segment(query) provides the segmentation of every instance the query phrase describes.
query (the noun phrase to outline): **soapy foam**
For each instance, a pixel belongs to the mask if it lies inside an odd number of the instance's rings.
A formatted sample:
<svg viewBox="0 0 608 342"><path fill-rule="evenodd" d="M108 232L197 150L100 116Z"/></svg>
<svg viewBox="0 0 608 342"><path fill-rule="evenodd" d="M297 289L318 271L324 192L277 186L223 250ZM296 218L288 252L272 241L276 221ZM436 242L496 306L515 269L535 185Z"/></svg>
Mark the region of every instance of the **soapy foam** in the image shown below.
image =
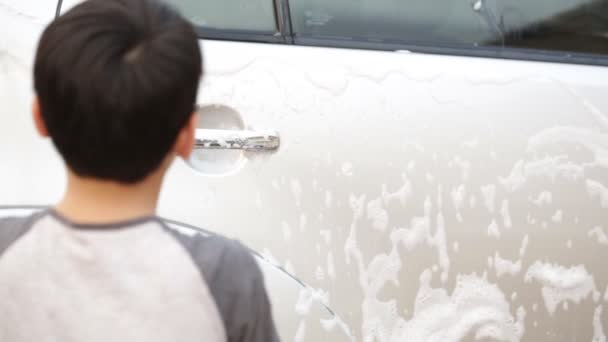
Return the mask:
<svg viewBox="0 0 608 342"><path fill-rule="evenodd" d="M489 212L492 213L495 211L496 186L492 184L491 185L483 186L481 189L482 194L484 199L484 203Z"/></svg>
<svg viewBox="0 0 608 342"><path fill-rule="evenodd" d="M332 231L330 230L320 230L320 232L319 233L325 243L325 244L329 245L331 243L332 235Z"/></svg>
<svg viewBox="0 0 608 342"><path fill-rule="evenodd" d="M298 314L302 316L306 316L309 315L311 310L314 303L320 303L327 306L329 303L329 293L325 291L321 290L316 290L309 287L304 287L300 290L299 294L295 309Z"/></svg>
<svg viewBox="0 0 608 342"><path fill-rule="evenodd" d="M292 275L296 275L295 270L291 261L287 260L284 267L285 271Z"/></svg>
<svg viewBox="0 0 608 342"><path fill-rule="evenodd" d="M403 184L400 188L393 192L388 192L386 185L383 185L382 189L382 193L381 197L384 203L384 205L388 205L394 201L398 201L402 206L406 206L407 200L412 196L412 185L410 180L408 179L406 174L402 174Z"/></svg>
<svg viewBox="0 0 608 342"><path fill-rule="evenodd" d="M561 223L563 218L563 212L560 210L559 210L555 212L555 213L551 218L551 220L555 223Z"/></svg>
<svg viewBox="0 0 608 342"><path fill-rule="evenodd" d="M359 280L364 296L362 305L363 323L363 341L396 342L405 341L457 341L472 333L477 336L491 338L501 341L520 341L524 331L525 309L517 308L516 317L512 316L508 301L497 286L488 282L485 276L481 277L476 275L459 276L456 281L456 286L451 296L443 289L431 289L432 270L427 270L420 276L420 286L412 318L408 321L398 314L397 303L394 299L383 301L378 299L380 292L388 282L399 286L398 274L404 265L399 246L403 246L407 252L426 244L437 249L438 264L442 280L447 279L450 264L447 252L444 217L441 213L437 213L435 234L431 230L431 215L432 205L429 197L424 202L424 216L413 219L409 228L395 229L390 236L392 246L387 253L376 255L369 264L365 263L364 258L357 241L358 222L363 218L365 209L365 196L351 196L350 200L353 216L350 232L344 247L347 263L355 262L359 270Z"/></svg>
<svg viewBox="0 0 608 342"><path fill-rule="evenodd" d="M521 246L519 252L520 258L523 258L526 252L529 242L529 235L525 235L522 241Z"/></svg>
<svg viewBox="0 0 608 342"><path fill-rule="evenodd" d="M454 160L455 166L456 164L459 168L461 172L461 178L463 182L464 182L468 181L470 173L471 167L471 163L468 161L463 160L460 156L455 156Z"/></svg>
<svg viewBox="0 0 608 342"><path fill-rule="evenodd" d="M333 256L334 255L330 252L327 256L327 274L331 279L335 279L336 275L335 270L335 266Z"/></svg>
<svg viewBox="0 0 608 342"><path fill-rule="evenodd" d="M308 223L308 218L306 214L302 213L301 212L300 219L300 223L299 228L301 232L304 232Z"/></svg>
<svg viewBox="0 0 608 342"><path fill-rule="evenodd" d="M324 269L320 266L317 266L317 268L315 272L315 276L318 281L323 281L325 278L325 273Z"/></svg>
<svg viewBox="0 0 608 342"><path fill-rule="evenodd" d="M321 320L321 324L323 328L327 331L332 331L337 327L338 327L344 332L345 332L351 342L355 342L355 340L354 336L353 336L349 326L338 316L334 316L332 319L326 320Z"/></svg>
<svg viewBox="0 0 608 342"><path fill-rule="evenodd" d="M607 341L606 336L603 329L602 322L602 316L603 310L602 306L598 306L594 311L593 324L594 335L592 341L593 342L605 342Z"/></svg>
<svg viewBox="0 0 608 342"><path fill-rule="evenodd" d="M509 305L504 295L497 286L488 282L484 277L480 277L474 274L458 276L455 288L451 296L443 289L433 289L430 285L432 274L427 271L420 276L420 287L416 300L413 318L409 321L399 319L395 324L395 332L390 339L377 339L381 341L412 341L416 342L437 341L459 341L473 332L477 338L489 338L500 341L520 341L524 332L524 323L526 312L523 307L517 308L516 319L511 314Z"/></svg>
<svg viewBox="0 0 608 342"><path fill-rule="evenodd" d="M509 203L507 200L503 200L502 203L500 212L503 219L503 226L507 229L512 227L512 221L509 210Z"/></svg>
<svg viewBox="0 0 608 342"><path fill-rule="evenodd" d="M516 262L509 260L501 258L497 251L494 258L494 266L496 273L497 277L501 277L507 274L514 276L520 273L522 268L522 263L521 259Z"/></svg>
<svg viewBox="0 0 608 342"><path fill-rule="evenodd" d="M451 192L452 201L457 214L458 221L462 223L462 217L460 213L460 210L464 207L464 203L466 196L466 189L464 184L462 184L456 188L454 188Z"/></svg>
<svg viewBox="0 0 608 342"><path fill-rule="evenodd" d="M590 238L594 238L599 244L603 245L608 246L608 237L604 231L602 227L598 226L589 231L588 235Z"/></svg>
<svg viewBox="0 0 608 342"><path fill-rule="evenodd" d="M592 180L587 180L586 183L588 193L591 197L599 199L600 204L602 208L608 209L608 188L599 182Z"/></svg>
<svg viewBox="0 0 608 342"><path fill-rule="evenodd" d="M500 238L500 233L499 228L497 223L493 220L489 226L488 227L488 236L498 239Z"/></svg>
<svg viewBox="0 0 608 342"><path fill-rule="evenodd" d="M304 342L305 336L306 338L306 323L303 319L298 326L293 342Z"/></svg>
<svg viewBox="0 0 608 342"><path fill-rule="evenodd" d="M382 232L386 231L388 224L389 219L388 216L388 212L384 209L380 198L368 202L367 207L367 218L372 222L371 227L376 230Z"/></svg>
<svg viewBox="0 0 608 342"><path fill-rule="evenodd" d="M537 206L543 206L551 204L553 199L552 194L551 192L547 191L543 191L538 195L537 199L533 200L531 202Z"/></svg>
<svg viewBox="0 0 608 342"><path fill-rule="evenodd" d="M293 195L295 199L296 206L300 207L301 203L302 190L302 186L300 182L296 179L292 179L291 182L291 190Z"/></svg>
<svg viewBox="0 0 608 342"><path fill-rule="evenodd" d="M348 162L346 162L342 164L341 170L343 175L349 177L353 175L353 167L352 163Z"/></svg>
<svg viewBox="0 0 608 342"><path fill-rule="evenodd" d="M292 232L290 227L288 223L286 222L282 222L282 225L281 223L284 239L286 241L290 241L292 236Z"/></svg>
<svg viewBox="0 0 608 342"><path fill-rule="evenodd" d="M577 304L590 295L597 292L593 276L591 276L583 265L567 268L556 264L544 263L537 260L528 270L525 276L525 281L529 283L534 280L542 285L541 291L547 310L551 316L554 314L559 304L566 301L570 301Z"/></svg>
<svg viewBox="0 0 608 342"><path fill-rule="evenodd" d="M333 196L331 192L327 190L325 193L325 205L328 209L332 207L333 201Z"/></svg>

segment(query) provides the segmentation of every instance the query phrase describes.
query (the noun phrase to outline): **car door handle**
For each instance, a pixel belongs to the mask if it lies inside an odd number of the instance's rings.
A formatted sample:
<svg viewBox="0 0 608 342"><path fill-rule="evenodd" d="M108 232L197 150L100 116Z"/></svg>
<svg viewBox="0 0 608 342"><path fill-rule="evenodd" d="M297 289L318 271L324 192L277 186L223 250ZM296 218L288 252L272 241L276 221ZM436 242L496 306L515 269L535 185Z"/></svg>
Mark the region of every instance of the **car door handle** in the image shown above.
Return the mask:
<svg viewBox="0 0 608 342"><path fill-rule="evenodd" d="M257 151L274 151L278 149L280 145L280 137L276 132L268 131L236 130L206 129L197 129L195 133L195 149L219 149L234 150Z"/></svg>

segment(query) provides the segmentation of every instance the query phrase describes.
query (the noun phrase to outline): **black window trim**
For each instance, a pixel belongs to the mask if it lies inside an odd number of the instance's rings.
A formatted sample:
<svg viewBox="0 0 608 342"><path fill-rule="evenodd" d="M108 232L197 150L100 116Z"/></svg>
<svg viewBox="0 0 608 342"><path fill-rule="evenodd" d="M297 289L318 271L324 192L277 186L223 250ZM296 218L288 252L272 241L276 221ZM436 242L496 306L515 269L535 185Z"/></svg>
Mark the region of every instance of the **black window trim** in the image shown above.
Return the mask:
<svg viewBox="0 0 608 342"><path fill-rule="evenodd" d="M197 26L196 30L200 38L209 40L280 44L299 46L338 48L383 51L408 51L414 53L469 57L490 58L512 60L544 62L601 66L608 66L608 55L603 55L562 51L540 50L509 47L458 47L411 44L406 42L386 41L373 41L359 40L355 38L325 37L319 37L301 34L294 34L289 0L268 0L274 2L275 16L277 31L263 31L216 29ZM61 14L63 0L58 0L56 16Z"/></svg>

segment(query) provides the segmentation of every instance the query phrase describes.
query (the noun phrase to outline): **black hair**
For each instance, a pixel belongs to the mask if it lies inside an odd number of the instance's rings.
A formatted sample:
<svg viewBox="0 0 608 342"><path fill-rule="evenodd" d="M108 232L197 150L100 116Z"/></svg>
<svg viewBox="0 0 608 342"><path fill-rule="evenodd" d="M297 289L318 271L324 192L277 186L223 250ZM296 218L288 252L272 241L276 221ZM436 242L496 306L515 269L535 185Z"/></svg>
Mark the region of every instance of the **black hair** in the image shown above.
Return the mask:
<svg viewBox="0 0 608 342"><path fill-rule="evenodd" d="M202 75L202 60L196 33L190 23L171 7L159 1L151 0L86 0L52 22L43 33L37 51L34 68L34 83L44 121L52 141L70 169L80 176L131 184L141 181L160 166L175 142L179 132L188 122L195 109L199 82Z"/></svg>

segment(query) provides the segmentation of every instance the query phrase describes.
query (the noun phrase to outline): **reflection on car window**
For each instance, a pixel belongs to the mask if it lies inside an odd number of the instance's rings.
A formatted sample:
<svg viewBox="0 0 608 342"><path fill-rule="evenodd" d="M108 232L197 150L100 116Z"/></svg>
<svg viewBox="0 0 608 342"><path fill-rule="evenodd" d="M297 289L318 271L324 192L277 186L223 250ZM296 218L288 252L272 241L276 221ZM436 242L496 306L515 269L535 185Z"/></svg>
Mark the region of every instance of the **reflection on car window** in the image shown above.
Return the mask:
<svg viewBox="0 0 608 342"><path fill-rule="evenodd" d="M511 47L584 53L608 54L608 0L331 0L291 0L293 27L297 36L311 38L327 38L359 41L400 43L425 46L468 47Z"/></svg>
<svg viewBox="0 0 608 342"><path fill-rule="evenodd" d="M273 0L217 0L213 1L201 0L165 0L175 6L195 24L203 27L216 29L233 30L267 31L276 32L276 24Z"/></svg>

